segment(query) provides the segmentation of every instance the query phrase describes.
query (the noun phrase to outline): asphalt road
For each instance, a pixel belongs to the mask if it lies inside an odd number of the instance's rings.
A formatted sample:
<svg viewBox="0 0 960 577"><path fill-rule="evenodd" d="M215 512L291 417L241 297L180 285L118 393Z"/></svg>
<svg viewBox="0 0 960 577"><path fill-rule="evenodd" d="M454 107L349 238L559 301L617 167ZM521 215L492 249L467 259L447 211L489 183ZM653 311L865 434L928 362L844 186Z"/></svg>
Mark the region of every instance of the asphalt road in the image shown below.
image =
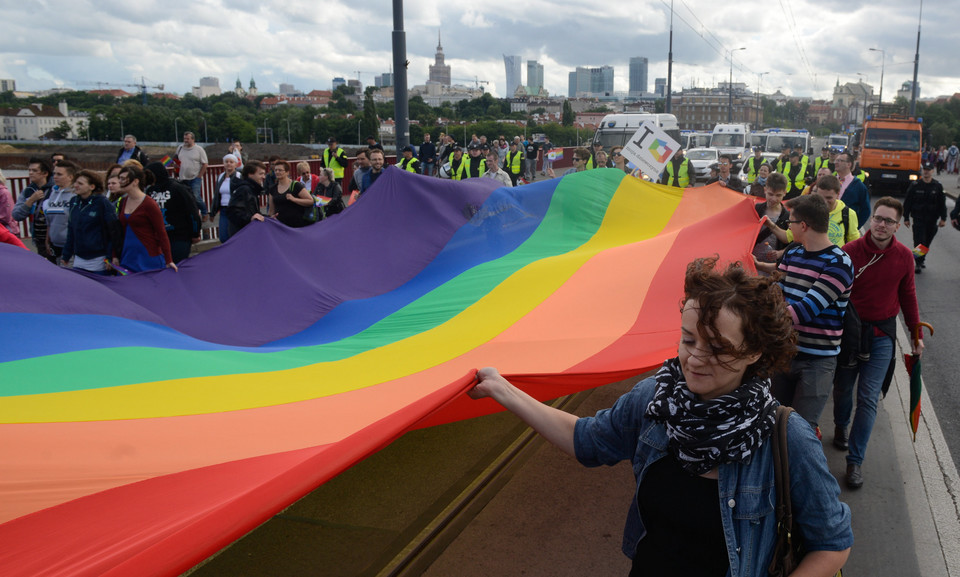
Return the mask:
<svg viewBox="0 0 960 577"><path fill-rule="evenodd" d="M916 279L920 319L933 325L936 334L924 337L925 349L923 357L922 372L924 383L932 401L944 436L955 464L960 465L960 389L957 384L960 373L960 295L960 233L948 224L935 237L926 260L927 268ZM956 188L957 177L943 175L940 180L949 194L956 196L960 189ZM913 246L912 231L902 225L896 237L909 247ZM954 208L954 200L948 199L948 211Z"/></svg>

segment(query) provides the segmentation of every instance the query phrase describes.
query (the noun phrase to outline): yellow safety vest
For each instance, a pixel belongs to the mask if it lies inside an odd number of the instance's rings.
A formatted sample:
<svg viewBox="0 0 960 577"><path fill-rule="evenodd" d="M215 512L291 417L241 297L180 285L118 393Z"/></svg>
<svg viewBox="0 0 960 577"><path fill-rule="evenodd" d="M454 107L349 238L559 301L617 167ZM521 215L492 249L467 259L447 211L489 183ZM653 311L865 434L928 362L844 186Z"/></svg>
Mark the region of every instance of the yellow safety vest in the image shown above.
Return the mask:
<svg viewBox="0 0 960 577"><path fill-rule="evenodd" d="M510 152L507 153L506 158L506 163L510 173L517 175L521 174L521 166L523 158L523 152L519 151L513 153L512 158Z"/></svg>
<svg viewBox="0 0 960 577"><path fill-rule="evenodd" d="M486 161L482 157L479 167L479 173L475 176L471 175L469 170L471 162L469 156L463 156L460 164L456 171L454 178L456 180L464 180L468 178L479 177L486 171Z"/></svg>
<svg viewBox="0 0 960 577"><path fill-rule="evenodd" d="M672 161L667 163L666 170L666 179L664 184L681 188L684 188L688 186L690 181L689 174L690 160L685 157L680 164L679 174L675 176L674 173L674 164Z"/></svg>
<svg viewBox="0 0 960 577"><path fill-rule="evenodd" d="M324 166L332 169L336 179L342 179L344 176L344 167L340 165L336 158L342 150L340 147L336 148L331 154L331 150L328 146L323 153L323 162Z"/></svg>
<svg viewBox="0 0 960 577"><path fill-rule="evenodd" d="M750 185L756 180L758 173L759 168L766 160L762 157L759 158L754 156L748 159L747 164L747 181Z"/></svg>
<svg viewBox="0 0 960 577"><path fill-rule="evenodd" d="M814 174L817 174L821 168L825 167L829 168L829 164L830 160L829 157L825 158L821 156L818 156L815 161L814 166Z"/></svg>
<svg viewBox="0 0 960 577"><path fill-rule="evenodd" d="M399 164L399 168L414 173L418 172L419 159L412 157L409 159L404 158L400 160Z"/></svg>

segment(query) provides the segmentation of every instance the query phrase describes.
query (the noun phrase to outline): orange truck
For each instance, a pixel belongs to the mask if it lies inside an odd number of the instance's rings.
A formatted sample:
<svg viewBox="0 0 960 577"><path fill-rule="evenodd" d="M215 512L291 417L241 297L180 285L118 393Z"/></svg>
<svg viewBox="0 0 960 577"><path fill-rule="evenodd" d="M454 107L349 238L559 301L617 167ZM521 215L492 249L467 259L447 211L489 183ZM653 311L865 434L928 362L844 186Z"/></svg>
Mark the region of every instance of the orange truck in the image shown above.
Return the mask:
<svg viewBox="0 0 960 577"><path fill-rule="evenodd" d="M922 137L922 119L896 114L875 114L866 118L861 135L859 164L861 169L867 172L866 184L874 194L883 191L905 193L911 183L919 179L921 167Z"/></svg>

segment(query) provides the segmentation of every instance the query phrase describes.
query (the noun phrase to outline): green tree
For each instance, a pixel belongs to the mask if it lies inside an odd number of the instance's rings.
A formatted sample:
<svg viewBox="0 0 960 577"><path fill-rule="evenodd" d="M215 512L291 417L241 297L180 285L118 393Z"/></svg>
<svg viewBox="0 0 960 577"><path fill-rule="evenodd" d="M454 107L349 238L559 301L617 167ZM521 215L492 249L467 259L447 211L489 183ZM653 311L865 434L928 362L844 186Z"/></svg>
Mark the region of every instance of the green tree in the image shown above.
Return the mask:
<svg viewBox="0 0 960 577"><path fill-rule="evenodd" d="M364 135L379 135L379 129L380 123L377 114L375 105L373 100L372 93L367 93L364 100L362 123L362 131Z"/></svg>
<svg viewBox="0 0 960 577"><path fill-rule="evenodd" d="M568 127L572 127L575 119L575 115L572 109L572 107L568 100L564 100L562 110L562 125Z"/></svg>
<svg viewBox="0 0 960 577"><path fill-rule="evenodd" d="M66 139L69 135L71 131L71 128L69 124L66 120L62 120L51 132L52 136L56 139L61 140Z"/></svg>

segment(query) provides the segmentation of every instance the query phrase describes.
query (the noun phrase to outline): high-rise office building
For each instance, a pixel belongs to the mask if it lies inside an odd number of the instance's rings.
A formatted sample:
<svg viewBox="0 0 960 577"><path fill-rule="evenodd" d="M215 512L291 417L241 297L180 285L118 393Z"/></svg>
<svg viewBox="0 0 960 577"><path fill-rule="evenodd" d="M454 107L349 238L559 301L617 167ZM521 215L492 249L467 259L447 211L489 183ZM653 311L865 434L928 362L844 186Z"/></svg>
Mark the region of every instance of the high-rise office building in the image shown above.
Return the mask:
<svg viewBox="0 0 960 577"><path fill-rule="evenodd" d="M658 98L666 98L667 82L667 78L655 78L655 93Z"/></svg>
<svg viewBox="0 0 960 577"><path fill-rule="evenodd" d="M543 86L543 77L544 67L535 60L527 60L527 83L526 85L529 93L534 94L538 94Z"/></svg>
<svg viewBox="0 0 960 577"><path fill-rule="evenodd" d="M631 57L629 63L629 95L633 97L638 97L643 93L648 92L648 59L645 57Z"/></svg>
<svg viewBox="0 0 960 577"><path fill-rule="evenodd" d="M375 76L374 83L377 88L382 88L389 87L393 86L393 72L388 72Z"/></svg>
<svg viewBox="0 0 960 577"><path fill-rule="evenodd" d="M522 87L522 59L519 55L508 56L503 54L506 76L506 84L505 86L506 92L504 96L508 98L513 96L518 87Z"/></svg>
<svg viewBox="0 0 960 577"><path fill-rule="evenodd" d="M608 97L614 95L614 69L609 65L595 68L577 67L574 71L569 73L568 88L568 94L569 98L582 97Z"/></svg>
<svg viewBox="0 0 960 577"><path fill-rule="evenodd" d="M437 83L446 86L451 86L451 67L444 63L444 56L439 31L438 33L438 44L435 56L435 63L429 66L429 77L428 82Z"/></svg>
<svg viewBox="0 0 960 577"><path fill-rule="evenodd" d="M338 87L346 85L346 80L342 77L335 77L332 81L332 90L336 90Z"/></svg>

